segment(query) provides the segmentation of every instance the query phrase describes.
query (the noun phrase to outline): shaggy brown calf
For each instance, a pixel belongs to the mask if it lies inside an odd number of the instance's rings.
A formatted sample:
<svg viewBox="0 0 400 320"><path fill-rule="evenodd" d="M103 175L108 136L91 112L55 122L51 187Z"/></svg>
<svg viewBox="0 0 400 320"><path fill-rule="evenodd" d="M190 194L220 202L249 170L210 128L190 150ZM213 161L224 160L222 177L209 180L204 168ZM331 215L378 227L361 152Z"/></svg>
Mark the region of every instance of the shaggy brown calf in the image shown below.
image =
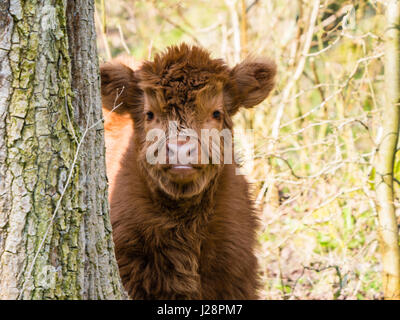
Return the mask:
<svg viewBox="0 0 400 320"><path fill-rule="evenodd" d="M111 216L117 261L124 286L132 299L257 299L258 278L256 257L253 252L256 241L257 219L249 193L248 185L243 176L235 175L236 164L212 164L198 164L199 154L192 151L198 146L203 153L200 139L188 147L186 142L179 141L174 143L168 129L170 121L174 121L179 133L190 127L199 136L202 129L232 130L232 117L240 107L250 108L264 100L272 89L276 68L273 62L266 60L247 60L230 69L222 60L210 58L209 54L203 49L182 44L168 48L166 52L156 56L152 62L146 62L136 71L122 64L112 62L101 66L103 108L110 110L117 105L114 121L122 118L122 127L126 126L125 114L132 116L134 128L127 140L124 130L116 131L110 123L106 124L107 152L107 162L111 179ZM167 163L150 163L145 156L154 142L145 138L153 128L166 133L166 138L157 140L155 145L167 147ZM116 161L115 154L123 137L126 145L125 153L117 165L111 166ZM181 151L193 161L189 163L171 161L173 154ZM107 127L113 132L110 136Z"/></svg>

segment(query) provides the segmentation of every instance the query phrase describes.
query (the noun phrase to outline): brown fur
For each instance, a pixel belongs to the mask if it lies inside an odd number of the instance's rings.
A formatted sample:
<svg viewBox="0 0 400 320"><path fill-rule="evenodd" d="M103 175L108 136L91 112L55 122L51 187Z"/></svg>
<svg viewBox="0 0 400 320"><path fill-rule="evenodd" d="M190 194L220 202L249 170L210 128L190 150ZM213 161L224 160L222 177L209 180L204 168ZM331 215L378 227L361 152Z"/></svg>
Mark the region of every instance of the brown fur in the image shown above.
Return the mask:
<svg viewBox="0 0 400 320"><path fill-rule="evenodd" d="M253 251L256 241L257 218L250 198L248 185L244 178L235 174L236 165L221 164L193 165L195 173L183 178L170 173L171 165L148 164L145 157L149 143L144 140L149 130L156 128L166 131L168 120L177 121L180 129L192 127L198 134L203 128L232 129L231 116L236 113L239 107L251 107L265 99L273 86L273 80L276 72L274 63L267 60L247 60L231 69L220 59L211 59L208 53L201 48L184 45L171 47L164 53L156 56L153 62L146 62L136 71L117 63L109 63L101 67L103 108L109 110L120 104L116 111L117 115L106 124L107 159L108 173L111 178L110 204L116 255L123 283L132 299L256 299L258 286L257 263ZM126 129L127 122L124 113L133 117L134 133ZM211 117L215 110L221 111L221 119ZM146 114L153 111L154 119L146 119ZM125 145L121 144L121 137L125 138ZM114 155L123 151L124 156Z"/></svg>

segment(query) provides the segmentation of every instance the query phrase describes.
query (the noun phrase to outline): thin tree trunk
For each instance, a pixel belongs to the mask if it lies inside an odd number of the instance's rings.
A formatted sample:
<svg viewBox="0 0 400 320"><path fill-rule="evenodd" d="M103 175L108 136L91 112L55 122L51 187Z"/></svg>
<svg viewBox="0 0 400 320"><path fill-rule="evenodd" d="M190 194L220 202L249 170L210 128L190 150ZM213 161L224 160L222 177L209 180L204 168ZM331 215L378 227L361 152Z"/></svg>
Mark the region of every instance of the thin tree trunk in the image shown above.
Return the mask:
<svg viewBox="0 0 400 320"><path fill-rule="evenodd" d="M400 256L398 231L398 227L393 200L393 170L395 154L398 139L399 121L400 114L399 110L400 94L400 34L399 30L400 20L400 0L390 0L387 7L386 20L387 18L385 57L385 78L386 104L383 111L382 122L383 132L381 141L376 156L376 192L379 223L380 244L381 248L383 272L383 287L385 299L400 299Z"/></svg>
<svg viewBox="0 0 400 320"><path fill-rule="evenodd" d="M245 0L241 0L241 17L240 26L241 46L241 55L243 59L247 57L248 53L248 41L247 32L248 32L246 8L246 2Z"/></svg>
<svg viewBox="0 0 400 320"><path fill-rule="evenodd" d="M117 299L126 297L122 288L115 259L109 217L104 155L103 126L101 119L98 66L94 22L94 1L4 0L0 2L0 299Z"/></svg>

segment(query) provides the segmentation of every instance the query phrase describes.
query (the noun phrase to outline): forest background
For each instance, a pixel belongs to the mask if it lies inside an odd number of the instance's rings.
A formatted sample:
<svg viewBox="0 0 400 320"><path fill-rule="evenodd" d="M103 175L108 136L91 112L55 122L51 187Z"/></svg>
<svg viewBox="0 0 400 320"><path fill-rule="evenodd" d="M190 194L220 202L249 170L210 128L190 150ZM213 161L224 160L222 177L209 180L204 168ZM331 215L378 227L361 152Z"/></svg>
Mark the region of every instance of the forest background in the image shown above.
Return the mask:
<svg viewBox="0 0 400 320"><path fill-rule="evenodd" d="M242 129L237 141L262 221L258 251L263 281L262 299L378 299L383 297L376 201L374 160L382 134L382 111L385 105L384 74L384 60L385 4L379 1L319 0L193 0L181 1L97 0L95 14L100 62L120 57L138 62L150 58L170 45L185 42L202 46L210 51L215 58L222 58L232 66L248 55L272 57L278 65L277 87L268 99L252 110L243 110L234 119L237 128ZM395 193L394 206L399 207L400 158L397 154L394 169ZM254 144L254 151L247 147Z"/></svg>

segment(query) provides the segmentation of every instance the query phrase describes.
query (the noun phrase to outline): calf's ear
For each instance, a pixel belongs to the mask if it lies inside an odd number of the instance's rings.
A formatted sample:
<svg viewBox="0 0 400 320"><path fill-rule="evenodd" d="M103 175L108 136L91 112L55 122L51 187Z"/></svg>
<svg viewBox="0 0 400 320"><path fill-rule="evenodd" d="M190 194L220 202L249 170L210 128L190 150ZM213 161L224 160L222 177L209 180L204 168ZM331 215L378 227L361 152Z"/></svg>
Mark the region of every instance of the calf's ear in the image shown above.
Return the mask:
<svg viewBox="0 0 400 320"><path fill-rule="evenodd" d="M103 108L120 114L128 112L133 114L142 101L143 92L138 85L139 81L134 71L129 67L117 61L112 61L102 65L100 68L101 80L101 92Z"/></svg>
<svg viewBox="0 0 400 320"><path fill-rule="evenodd" d="M230 75L232 80L232 84L229 90L231 93L227 108L230 114L236 113L240 107L250 108L262 102L268 95L274 87L276 71L276 65L272 60L256 58L248 58L234 67L231 71Z"/></svg>

